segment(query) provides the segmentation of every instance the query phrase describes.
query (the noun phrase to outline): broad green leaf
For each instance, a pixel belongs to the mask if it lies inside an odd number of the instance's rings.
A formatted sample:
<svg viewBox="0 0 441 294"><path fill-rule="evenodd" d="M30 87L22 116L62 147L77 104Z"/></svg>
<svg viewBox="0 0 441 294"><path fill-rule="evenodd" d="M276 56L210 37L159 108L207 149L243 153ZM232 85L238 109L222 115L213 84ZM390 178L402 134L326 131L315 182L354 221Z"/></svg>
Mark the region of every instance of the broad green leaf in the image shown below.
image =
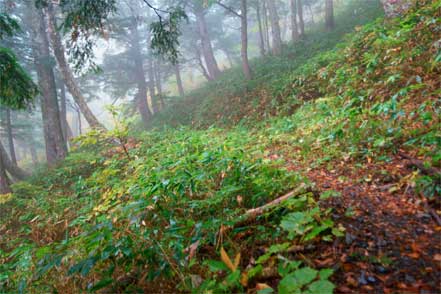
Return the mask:
<svg viewBox="0 0 441 294"><path fill-rule="evenodd" d="M316 278L318 273L317 270L315 270L309 267L306 267L295 271L293 274L294 278L296 279L297 283L299 286L303 286L311 282Z"/></svg>
<svg viewBox="0 0 441 294"><path fill-rule="evenodd" d="M317 271L309 267L305 267L294 272L284 277L280 282L278 288L280 294L294 294L301 293L302 287L308 284L314 280L317 276Z"/></svg>
<svg viewBox="0 0 441 294"><path fill-rule="evenodd" d="M208 265L209 269L211 272L226 271L228 270L228 268L223 262L214 260L207 260L205 263Z"/></svg>
<svg viewBox="0 0 441 294"><path fill-rule="evenodd" d="M332 283L326 280L320 280L312 283L308 288L307 294L317 294L319 293L322 294L332 294L335 287Z"/></svg>
<svg viewBox="0 0 441 294"><path fill-rule="evenodd" d="M332 275L334 271L331 269L323 269L319 271L319 276L321 280L327 280L331 275L332 277Z"/></svg>

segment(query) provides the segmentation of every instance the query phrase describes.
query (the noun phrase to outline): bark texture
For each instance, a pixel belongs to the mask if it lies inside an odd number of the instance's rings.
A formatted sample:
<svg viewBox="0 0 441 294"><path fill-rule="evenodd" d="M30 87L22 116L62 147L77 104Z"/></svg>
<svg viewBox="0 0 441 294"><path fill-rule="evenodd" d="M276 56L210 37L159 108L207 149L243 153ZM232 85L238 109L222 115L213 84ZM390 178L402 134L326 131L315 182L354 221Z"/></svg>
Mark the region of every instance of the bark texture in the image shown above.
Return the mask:
<svg viewBox="0 0 441 294"><path fill-rule="evenodd" d="M264 36L262 19L261 12L261 7L259 2L257 2L255 7L256 11L257 20L258 24L258 29L259 47L261 56L267 55L266 54L265 43Z"/></svg>
<svg viewBox="0 0 441 294"><path fill-rule="evenodd" d="M276 5L274 0L267 0L268 8L269 13L270 17L272 36L272 40L273 42L272 47L272 51L273 55L280 55L281 53L282 48L281 33L279 21L279 18Z"/></svg>
<svg viewBox="0 0 441 294"><path fill-rule="evenodd" d="M6 129L8 141L9 152L11 159L14 164L17 164L17 158L16 156L13 132L11 117L11 111L10 109L6 109Z"/></svg>
<svg viewBox="0 0 441 294"><path fill-rule="evenodd" d="M4 194L11 193L12 191L10 187L10 182L6 172L6 168L3 162L3 155L2 157L0 153L0 194Z"/></svg>
<svg viewBox="0 0 441 294"><path fill-rule="evenodd" d="M213 80L211 76L209 75L208 71L205 66L203 62L202 57L201 50L197 47L195 48L196 52L196 58L202 74L207 80L208 81Z"/></svg>
<svg viewBox="0 0 441 294"><path fill-rule="evenodd" d="M267 2L265 1L263 1L263 16L264 34L265 32L264 36L266 47L269 53L270 49L271 51L270 40L269 23L268 19L268 15Z"/></svg>
<svg viewBox="0 0 441 294"><path fill-rule="evenodd" d="M203 7L197 3L194 8L194 13L196 17L198 27L202 45L202 53L204 57L208 72L211 78L212 79L216 79L221 73L214 55L214 53L205 18L204 11Z"/></svg>
<svg viewBox="0 0 441 294"><path fill-rule="evenodd" d="M331 30L334 29L335 25L334 14L334 9L333 0L326 0L325 5L325 22L326 28L327 30Z"/></svg>
<svg viewBox="0 0 441 294"><path fill-rule="evenodd" d="M159 112L161 107L159 106L164 103L163 102L163 92L162 83L161 70L161 66L160 62L156 59L155 61L154 59L153 67L155 78L157 94L155 98L152 102L152 106L154 110L155 113Z"/></svg>
<svg viewBox="0 0 441 294"><path fill-rule="evenodd" d="M148 87L150 95L150 103L153 109L153 113L155 113L155 109L154 106L156 98L156 83L154 69L154 65L153 56L150 56L148 59L148 80L149 78Z"/></svg>
<svg viewBox="0 0 441 294"><path fill-rule="evenodd" d="M55 17L55 13L51 3L50 2L46 10L48 30L52 45L55 57L61 73L65 84L72 96L85 118L91 128L101 129L105 130L105 127L100 123L87 104L86 99L81 92L79 87L67 62L65 55L65 51L59 34L56 28Z"/></svg>
<svg viewBox="0 0 441 294"><path fill-rule="evenodd" d="M136 80L138 91L135 98L137 107L142 119L144 126L148 126L152 115L147 102L147 84L144 70L142 53L141 48L139 41L140 39L137 20L133 17L131 21L130 30L130 40L133 59L133 63Z"/></svg>
<svg viewBox="0 0 441 294"><path fill-rule="evenodd" d="M303 14L303 1L301 0L297 0L297 10L298 14L299 24L300 37L303 37L305 34L304 15Z"/></svg>
<svg viewBox="0 0 441 294"><path fill-rule="evenodd" d="M177 85L179 94L181 97L185 96L185 93L181 76L180 66L179 63L176 63L174 67L176 80L177 81Z"/></svg>
<svg viewBox="0 0 441 294"><path fill-rule="evenodd" d="M298 40L299 39L299 35L297 19L297 0L290 0L290 8L291 12L290 16L291 24L291 38L294 42Z"/></svg>
<svg viewBox="0 0 441 294"><path fill-rule="evenodd" d="M25 171L13 163L10 159L2 143L0 141L0 156L3 168L13 177L18 180L23 180L30 175Z"/></svg>
<svg viewBox="0 0 441 294"><path fill-rule="evenodd" d="M70 128L67 119L67 111L66 90L63 81L59 81L60 99L59 98L60 110L60 116L62 128L63 136L65 140L67 145L72 136L71 132L69 132Z"/></svg>
<svg viewBox="0 0 441 294"><path fill-rule="evenodd" d="M45 16L40 9L36 14L37 18L36 23L38 26L36 33L36 49L34 52L34 58L37 70L39 87L41 92L41 105L43 121L43 127L45 140L47 161L49 165L53 165L60 160L65 158L67 151L67 147L63 135L61 124L55 78L51 62L51 58L49 46L49 42L47 37Z"/></svg>

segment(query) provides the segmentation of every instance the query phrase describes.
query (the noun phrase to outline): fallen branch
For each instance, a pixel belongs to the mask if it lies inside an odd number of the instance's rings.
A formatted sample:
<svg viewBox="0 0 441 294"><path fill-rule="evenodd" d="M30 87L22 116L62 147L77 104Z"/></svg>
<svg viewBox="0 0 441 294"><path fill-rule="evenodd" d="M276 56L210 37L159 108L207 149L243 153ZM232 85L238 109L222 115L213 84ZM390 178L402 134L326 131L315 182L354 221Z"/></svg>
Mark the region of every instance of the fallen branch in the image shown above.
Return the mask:
<svg viewBox="0 0 441 294"><path fill-rule="evenodd" d="M418 168L421 172L427 175L436 176L437 176L441 175L441 170L435 167L426 167L423 161L418 159L416 159L402 152L398 152L398 155L405 159L409 161L407 165L410 167L414 167Z"/></svg>
<svg viewBox="0 0 441 294"><path fill-rule="evenodd" d="M277 206L282 202L290 198L298 196L306 193L311 191L307 189L307 185L303 183L298 187L294 190L268 203L260 207L259 207L246 211L244 215L241 216L239 221L235 224L235 227L240 226L253 220L268 210Z"/></svg>

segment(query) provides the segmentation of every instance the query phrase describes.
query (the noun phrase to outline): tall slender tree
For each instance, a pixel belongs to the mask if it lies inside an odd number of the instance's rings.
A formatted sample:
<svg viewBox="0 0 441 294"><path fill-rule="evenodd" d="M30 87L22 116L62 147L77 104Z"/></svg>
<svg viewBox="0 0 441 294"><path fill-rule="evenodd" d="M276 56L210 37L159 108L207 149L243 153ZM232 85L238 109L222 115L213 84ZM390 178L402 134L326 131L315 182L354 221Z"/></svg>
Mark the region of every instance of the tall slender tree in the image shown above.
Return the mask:
<svg viewBox="0 0 441 294"><path fill-rule="evenodd" d="M160 111L160 105L162 104L163 98L163 93L162 78L163 80L162 73L162 67L160 61L156 58L153 63L153 67L155 79L155 84L157 92L156 98L152 101L152 105L154 109L155 113L156 113Z"/></svg>
<svg viewBox="0 0 441 294"><path fill-rule="evenodd" d="M282 50L281 30L280 29L279 18L277 10L277 7L275 3L275 0L267 0L269 14L270 16L272 36L273 43L272 46L272 51L273 55L280 55Z"/></svg>
<svg viewBox="0 0 441 294"><path fill-rule="evenodd" d="M252 77L251 68L249 64L248 53L248 20L247 13L248 9L247 4L247 0L241 0L241 16L240 14L241 22L241 48L242 66L243 72L246 79L251 79Z"/></svg>
<svg viewBox="0 0 441 294"><path fill-rule="evenodd" d="M304 37L305 33L304 15L303 12L303 1L301 0L297 0L297 10L298 14L299 24L300 37Z"/></svg>
<svg viewBox="0 0 441 294"><path fill-rule="evenodd" d="M297 0L290 0L290 8L291 12L290 16L291 22L291 38L293 42L297 41L299 39L299 35L297 19Z"/></svg>
<svg viewBox="0 0 441 294"><path fill-rule="evenodd" d="M35 43L34 58L38 76L38 81L41 92L41 106L43 121L43 125L46 148L46 155L49 165L53 165L57 162L65 157L67 153L67 147L63 135L61 124L56 86L54 73L52 65L49 61L52 60L50 52L49 41L47 36L45 15L41 9L35 9L35 13L32 14L35 16Z"/></svg>
<svg viewBox="0 0 441 294"><path fill-rule="evenodd" d="M265 34L264 35L265 39L266 47L268 51L269 52L271 48L270 43L270 36L269 27L268 14L267 1L265 0L263 2L263 18L264 30Z"/></svg>
<svg viewBox="0 0 441 294"><path fill-rule="evenodd" d="M9 152L11 159L12 162L17 165L17 158L15 148L14 139L12 122L11 117L11 110L8 108L7 107L5 111L6 113L6 118L5 116L6 122L6 130L8 141Z"/></svg>
<svg viewBox="0 0 441 294"><path fill-rule="evenodd" d="M334 14L334 7L333 0L326 0L325 5L325 22L326 28L327 30L331 30L334 29L335 25Z"/></svg>
<svg viewBox="0 0 441 294"><path fill-rule="evenodd" d="M205 18L205 10L202 3L197 2L199 1L194 1L193 10L196 17L199 34L201 39L202 49L202 53L204 57L208 72L211 78L211 79L215 79L219 76L221 72L218 66L216 59L214 55L214 51L212 45L210 36L208 30L207 24Z"/></svg>
<svg viewBox="0 0 441 294"><path fill-rule="evenodd" d="M261 13L261 6L260 1L256 1L255 3L256 17L257 17L258 29L259 47L261 56L267 55L266 54L265 44L263 23Z"/></svg>
<svg viewBox="0 0 441 294"><path fill-rule="evenodd" d="M146 127L149 123L151 118L151 112L148 105L147 100L147 92L148 88L146 80L140 43L139 44L140 37L138 29L138 24L136 16L132 16L130 20L130 40L133 59L133 62L138 92L136 95L136 103L143 123Z"/></svg>
<svg viewBox="0 0 441 294"><path fill-rule="evenodd" d="M47 6L45 10L47 18L47 25L50 38L54 54L65 84L81 111L89 125L89 126L93 128L104 129L106 128L100 123L87 104L86 99L83 95L77 83L68 63L66 59L64 47L62 43L60 35L56 28L55 11L52 2L49 1Z"/></svg>
<svg viewBox="0 0 441 294"><path fill-rule="evenodd" d="M66 89L64 83L61 79L57 80L60 95L59 96L59 100L60 116L63 134L63 136L65 140L67 145L68 145L70 140L73 136L72 135L72 131L68 122L67 117L67 102Z"/></svg>
<svg viewBox="0 0 441 294"><path fill-rule="evenodd" d="M181 76L181 71L179 62L178 64L177 62L174 66L175 75L178 89L179 94L181 97L185 96L185 93Z"/></svg>
<svg viewBox="0 0 441 294"><path fill-rule="evenodd" d="M4 163L3 156L0 155L0 194L4 194L11 193L12 191L10 187L10 181L9 179L6 171L6 167ZM1 141L0 143L1 145Z"/></svg>
<svg viewBox="0 0 441 294"><path fill-rule="evenodd" d="M157 98L156 87L154 64L153 56L149 56L148 58L147 69L149 82L148 83L149 95L150 99L150 103L153 109L153 113L155 113L154 105Z"/></svg>
<svg viewBox="0 0 441 294"><path fill-rule="evenodd" d="M195 50L197 63L199 67L201 72L207 81L210 81L214 79L210 76L210 75L203 61L202 56L201 50L199 44L196 44L194 48Z"/></svg>
<svg viewBox="0 0 441 294"><path fill-rule="evenodd" d="M249 64L248 53L248 8L246 0L240 0L240 13L236 12L232 7L226 5L219 1L217 3L235 16L239 17L241 21L241 56L243 73L246 79L252 79L251 69Z"/></svg>

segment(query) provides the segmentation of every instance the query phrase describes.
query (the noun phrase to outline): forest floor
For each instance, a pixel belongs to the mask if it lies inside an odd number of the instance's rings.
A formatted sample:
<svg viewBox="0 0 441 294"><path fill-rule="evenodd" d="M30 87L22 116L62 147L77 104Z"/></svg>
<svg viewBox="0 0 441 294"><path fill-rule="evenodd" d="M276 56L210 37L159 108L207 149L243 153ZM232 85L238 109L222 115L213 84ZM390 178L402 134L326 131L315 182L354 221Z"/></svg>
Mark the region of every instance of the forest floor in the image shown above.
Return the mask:
<svg viewBox="0 0 441 294"><path fill-rule="evenodd" d="M360 28L337 49L310 56L313 39L295 45L296 58L281 59L277 68L286 68L284 74L274 69L277 59L262 59L260 79L252 81L250 87L234 82L236 76L225 73L226 78L202 89L193 101L191 96L157 117L157 124L175 126L144 132L132 131L125 122L109 133L92 132L75 140L76 148L57 168L38 171L27 181L14 184L14 193L0 196L0 292L47 293L237 293L318 293L441 293L440 158L440 119L441 60L439 23L441 3L428 1L426 5L401 19L386 23L378 21ZM271 87L260 88L260 80L267 80ZM280 73L269 80L266 73ZM122 146L114 147L115 136ZM314 49L320 51L326 46L322 44ZM260 210L259 216L248 212ZM306 64L290 63L292 59Z"/></svg>
<svg viewBox="0 0 441 294"><path fill-rule="evenodd" d="M439 219L432 205L428 204L426 199L418 196L414 192L411 182L416 173L411 161L397 155L389 162L376 163L366 162L361 168L353 162L342 161L330 170L325 167L313 169L306 172L309 179L316 184L318 192L335 191L341 196L329 198L324 205L333 208L333 220L342 223L346 230L344 238L336 239L333 244L323 244L321 250L316 250L308 257L317 268L332 267L335 271L334 280L337 292L342 293L394 293L398 290L404 293L439 293L441 282L441 240ZM290 162L287 169L303 172L307 167Z"/></svg>

